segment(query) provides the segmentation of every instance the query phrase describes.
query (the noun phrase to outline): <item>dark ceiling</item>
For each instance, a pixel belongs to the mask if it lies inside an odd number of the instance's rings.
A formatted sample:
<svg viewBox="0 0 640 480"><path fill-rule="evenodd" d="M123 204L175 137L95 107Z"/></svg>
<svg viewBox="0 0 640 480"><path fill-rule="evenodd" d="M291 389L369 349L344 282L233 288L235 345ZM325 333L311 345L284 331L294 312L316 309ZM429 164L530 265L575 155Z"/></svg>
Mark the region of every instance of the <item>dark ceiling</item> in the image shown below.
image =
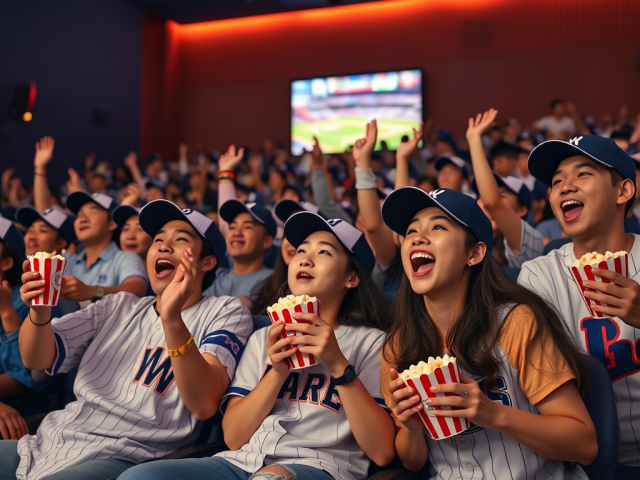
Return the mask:
<svg viewBox="0 0 640 480"><path fill-rule="evenodd" d="M369 2L374 0L128 0L129 2L137 5L159 16L182 24L241 17L310 9Z"/></svg>

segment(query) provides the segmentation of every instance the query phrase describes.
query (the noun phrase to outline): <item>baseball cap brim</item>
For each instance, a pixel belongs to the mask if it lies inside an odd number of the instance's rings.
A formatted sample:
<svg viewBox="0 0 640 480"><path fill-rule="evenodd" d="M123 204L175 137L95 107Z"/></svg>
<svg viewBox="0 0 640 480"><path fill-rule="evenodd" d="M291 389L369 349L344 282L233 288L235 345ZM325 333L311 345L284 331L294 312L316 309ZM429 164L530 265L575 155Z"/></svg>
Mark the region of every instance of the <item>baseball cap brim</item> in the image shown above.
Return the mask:
<svg viewBox="0 0 640 480"><path fill-rule="evenodd" d="M325 231L331 233L340 243L343 247L355 255L363 266L368 272L372 271L375 265L375 257L370 247L361 243L367 242L363 233L351 249L345 245L327 221L319 215L313 212L303 211L295 214L290 217L285 224L284 229L284 236L294 248L297 248L312 234L319 231Z"/></svg>
<svg viewBox="0 0 640 480"><path fill-rule="evenodd" d="M301 204L293 200L285 199L277 203L274 208L274 213L277 218L283 222L286 222L291 215L297 212L306 211Z"/></svg>
<svg viewBox="0 0 640 480"><path fill-rule="evenodd" d="M53 225L37 210L31 206L25 206L17 210L15 217L16 217L16 221L28 229L36 220L41 220L48 225L61 233L65 240L69 243L73 242L76 238L75 230L73 224L74 220L74 216L67 216L67 218L59 228Z"/></svg>
<svg viewBox="0 0 640 480"><path fill-rule="evenodd" d="M120 205L114 210L113 215L113 220L121 229L130 217L139 215L139 210L133 206L127 205Z"/></svg>
<svg viewBox="0 0 640 480"><path fill-rule="evenodd" d="M95 200L89 193L82 191L76 191L69 195L66 200L66 208L76 215L77 215L82 206L90 202L94 203L102 209L106 211L113 211L106 208Z"/></svg>
<svg viewBox="0 0 640 480"><path fill-rule="evenodd" d="M531 192L526 185L523 185L520 192L514 191L499 175L494 172L494 177L498 185L498 188L503 187L509 192L517 196L522 205L524 205L530 210L533 197ZM471 187L474 192L480 199L479 189L478 191L476 179L474 179L471 184ZM546 188L545 193L546 195Z"/></svg>
<svg viewBox="0 0 640 480"><path fill-rule="evenodd" d="M159 231L168 223L175 220L183 221L189 224L200 237L209 242L220 265L224 261L226 250L226 241L213 222L204 236L202 235L197 228L182 211L178 206L167 200L160 199L149 203L142 208L139 215L140 226L150 237L154 238Z"/></svg>
<svg viewBox="0 0 640 480"><path fill-rule="evenodd" d="M242 202L236 199L232 199L225 202L219 209L219 214L222 219L228 223L232 223L239 214L248 213L261 225L265 226L265 227L271 236L275 236L277 232L277 226L275 221L272 217L269 211L269 217L266 219L261 218Z"/></svg>
<svg viewBox="0 0 640 480"><path fill-rule="evenodd" d="M615 168L612 166L597 158L575 145L559 140L549 140L535 147L531 152L528 161L528 168L532 176L550 186L553 177L560 163L566 159L575 156L584 156L608 168Z"/></svg>
<svg viewBox="0 0 640 480"><path fill-rule="evenodd" d="M435 164L435 168L438 173L444 166L448 164L452 165L462 171L463 177L468 179L468 173L466 169L456 164L451 158L445 156L438 158Z"/></svg>

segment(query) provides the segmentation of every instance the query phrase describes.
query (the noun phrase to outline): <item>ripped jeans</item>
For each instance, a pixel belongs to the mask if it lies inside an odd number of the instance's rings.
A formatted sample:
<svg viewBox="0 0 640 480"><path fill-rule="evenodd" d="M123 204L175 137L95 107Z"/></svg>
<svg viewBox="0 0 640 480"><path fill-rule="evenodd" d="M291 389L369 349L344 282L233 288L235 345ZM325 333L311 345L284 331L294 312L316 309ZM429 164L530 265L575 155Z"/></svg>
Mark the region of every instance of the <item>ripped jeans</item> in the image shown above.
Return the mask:
<svg viewBox="0 0 640 480"><path fill-rule="evenodd" d="M332 476L325 471L305 465L288 464L284 465L274 465L265 468L271 470L271 467L276 467L280 472L259 471L255 473L248 472L219 457L209 457L205 458L172 460L162 460L141 464L126 470L117 480L146 480L150 479L159 480L191 479L206 480L333 480Z"/></svg>

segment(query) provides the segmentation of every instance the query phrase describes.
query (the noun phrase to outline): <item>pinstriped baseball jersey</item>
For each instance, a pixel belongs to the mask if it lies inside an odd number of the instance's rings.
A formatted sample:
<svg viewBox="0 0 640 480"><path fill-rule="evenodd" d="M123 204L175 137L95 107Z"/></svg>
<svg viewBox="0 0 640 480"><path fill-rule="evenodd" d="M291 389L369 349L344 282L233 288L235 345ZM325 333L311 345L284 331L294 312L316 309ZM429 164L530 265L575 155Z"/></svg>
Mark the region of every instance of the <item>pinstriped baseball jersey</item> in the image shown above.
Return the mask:
<svg viewBox="0 0 640 480"><path fill-rule="evenodd" d="M522 228L521 241L521 245L518 255L514 255L505 238L504 243L504 247L505 255L507 259L509 267L520 268L524 262L534 259L542 255L544 251L544 247L542 234L524 220L521 219Z"/></svg>
<svg viewBox="0 0 640 480"><path fill-rule="evenodd" d="M426 434L429 451L429 463L428 478L441 480L460 479L505 480L549 480L572 479L588 480L587 476L579 466L572 472L564 473L563 462L549 459L537 454L509 437L495 430L482 428L472 424L468 430L456 436L441 440L433 440ZM473 377L490 400L528 412L538 414L536 407L530 403L520 386L520 374L508 361L504 351L497 345L497 358L501 358L496 389L487 392L484 386L484 379ZM465 375L472 377L467 372L463 371Z"/></svg>
<svg viewBox="0 0 640 480"><path fill-rule="evenodd" d="M85 309L52 321L58 353L52 373L62 373L78 366L74 389L77 400L67 405L64 410L53 412L46 416L36 435L23 437L18 444L20 459L16 477L21 480L37 480L69 467L92 459L113 458L137 463L155 458L193 443L199 432L200 424L180 399L174 378L160 317L155 309L155 297L141 298L122 292L104 298ZM215 355L232 378L244 345L252 330L252 320L247 308L235 297L204 297L201 301L182 312L182 319L193 336L201 352Z"/></svg>
<svg viewBox="0 0 640 480"><path fill-rule="evenodd" d="M255 472L263 466L276 463L308 465L326 471L339 480L364 479L370 463L355 440L335 386L328 371L321 364L310 367L291 371L279 393L278 398L272 410L248 442L238 451L223 452L218 455L246 471ZM379 404L385 408L380 389L380 357L384 336L384 332L366 327L341 326L335 332L339 347L347 359L355 368L366 389ZM231 396L247 396L271 367L266 349L269 328L262 328L251 337L239 365L232 385L224 398L223 403Z"/></svg>
<svg viewBox="0 0 640 480"><path fill-rule="evenodd" d="M571 335L584 350L601 361L609 373L612 381L617 403L621 437L620 462L625 465L640 466L640 329L634 328L617 318L592 318L584 302L579 288L566 265L572 265L576 259L573 249L573 243L569 243L543 257L538 258L523 265L518 281L522 285L536 292L554 306L560 313ZM634 235L635 241L628 257L629 278L640 282L640 235Z"/></svg>

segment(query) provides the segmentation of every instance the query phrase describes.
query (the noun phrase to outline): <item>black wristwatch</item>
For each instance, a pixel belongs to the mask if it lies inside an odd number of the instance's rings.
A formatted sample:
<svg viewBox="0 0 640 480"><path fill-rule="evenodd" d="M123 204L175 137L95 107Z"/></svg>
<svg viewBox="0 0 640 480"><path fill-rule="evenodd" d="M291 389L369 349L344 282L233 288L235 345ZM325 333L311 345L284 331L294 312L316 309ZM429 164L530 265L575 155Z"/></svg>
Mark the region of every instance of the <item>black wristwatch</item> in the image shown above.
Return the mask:
<svg viewBox="0 0 640 480"><path fill-rule="evenodd" d="M350 364L346 367L342 376L337 378L333 377L332 378L336 386L341 386L353 382L357 377L357 373L354 367Z"/></svg>

